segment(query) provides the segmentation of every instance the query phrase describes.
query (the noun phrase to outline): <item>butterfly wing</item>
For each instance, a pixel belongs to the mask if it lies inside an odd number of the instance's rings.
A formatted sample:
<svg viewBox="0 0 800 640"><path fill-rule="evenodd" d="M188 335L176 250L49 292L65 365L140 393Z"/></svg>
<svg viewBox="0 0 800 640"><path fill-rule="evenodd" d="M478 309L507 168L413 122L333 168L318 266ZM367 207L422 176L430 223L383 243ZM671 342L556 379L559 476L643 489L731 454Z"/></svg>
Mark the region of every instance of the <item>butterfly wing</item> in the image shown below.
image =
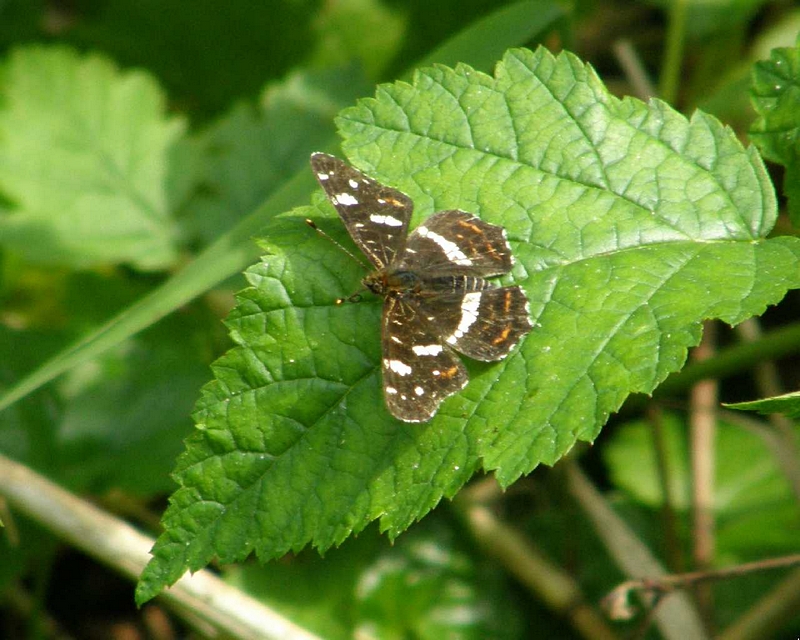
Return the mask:
<svg viewBox="0 0 800 640"><path fill-rule="evenodd" d="M384 306L382 336L384 397L387 407L394 417L407 422L423 422L429 420L447 397L461 390L468 383L468 374L461 360L447 345L443 345L413 301L407 301L400 298L388 298Z"/></svg>
<svg viewBox="0 0 800 640"><path fill-rule="evenodd" d="M507 273L513 267L513 256L502 227L488 223L473 215L459 210L446 210L434 214L412 232L408 238L401 260L402 264L411 263L431 274L442 275L452 274L485 277Z"/></svg>
<svg viewBox="0 0 800 640"><path fill-rule="evenodd" d="M471 279L477 281L476 290L441 294L420 300L419 311L428 322L435 322L439 334L438 339L443 343L471 358L483 361L495 361L504 358L532 327L529 315L529 304L524 291L518 286L496 288L492 287L486 288L480 279Z"/></svg>
<svg viewBox="0 0 800 640"><path fill-rule="evenodd" d="M311 155L310 163L317 180L336 209L350 235L359 248L379 270L391 263L404 246L409 223L413 210L413 203L406 195L399 191L381 184L333 156L319 152Z"/></svg>

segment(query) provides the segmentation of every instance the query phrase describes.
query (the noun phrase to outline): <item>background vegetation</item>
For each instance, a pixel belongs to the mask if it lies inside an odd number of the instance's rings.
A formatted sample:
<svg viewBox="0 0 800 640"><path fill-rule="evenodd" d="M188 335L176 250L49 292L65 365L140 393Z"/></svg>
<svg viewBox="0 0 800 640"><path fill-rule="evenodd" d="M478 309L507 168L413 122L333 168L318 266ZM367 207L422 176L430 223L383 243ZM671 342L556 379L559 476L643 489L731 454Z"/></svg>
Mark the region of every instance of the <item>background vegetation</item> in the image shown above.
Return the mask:
<svg viewBox="0 0 800 640"><path fill-rule="evenodd" d="M734 411L723 406L798 388L800 253L796 239L800 176L800 13L790 2L379 2L375 0L250 2L124 0L59 2L0 0L0 520L1 636L6 637L211 637L437 638L794 637L800 630L800 529L797 400L790 396L747 407L778 416ZM418 219L447 206L465 207L506 226L520 264L513 277L527 289L538 328L503 366L469 366L473 381L428 427L400 426L382 413L377 373L379 303L334 307L334 298L353 292L360 272L301 224L308 216L345 241L331 208L315 192L307 156L316 149L338 154L415 197ZM188 568L198 569L214 565L151 601ZM611 591L627 579L653 578L627 591ZM766 172L751 143L770 161ZM158 535L155 560L143 570Z"/></svg>

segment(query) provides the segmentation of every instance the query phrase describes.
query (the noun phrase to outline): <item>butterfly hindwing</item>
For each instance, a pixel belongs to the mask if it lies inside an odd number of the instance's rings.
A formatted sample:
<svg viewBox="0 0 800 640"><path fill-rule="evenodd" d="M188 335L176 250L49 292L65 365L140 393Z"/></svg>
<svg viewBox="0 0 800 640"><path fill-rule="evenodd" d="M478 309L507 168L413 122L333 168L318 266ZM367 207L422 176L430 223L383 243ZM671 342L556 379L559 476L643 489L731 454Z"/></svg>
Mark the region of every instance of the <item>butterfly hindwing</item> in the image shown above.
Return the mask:
<svg viewBox="0 0 800 640"><path fill-rule="evenodd" d="M502 227L488 223L473 215L459 210L445 210L431 216L410 234L401 260L405 264L417 264L438 274L459 274L485 277L507 273L513 265L513 257Z"/></svg>
<svg viewBox="0 0 800 640"><path fill-rule="evenodd" d="M467 371L460 359L447 345L443 345L414 304L398 298L387 299L384 307L382 335L384 397L388 409L395 417L408 422L423 422L429 420L447 397L461 390L468 382Z"/></svg>
<svg viewBox="0 0 800 640"><path fill-rule="evenodd" d="M352 239L373 264L380 269L389 265L404 246L414 203L402 192L381 184L333 156L318 152L311 155L311 165L317 179L336 209Z"/></svg>
<svg viewBox="0 0 800 640"><path fill-rule="evenodd" d="M441 342L471 358L483 361L495 361L504 358L532 327L529 317L528 301L522 289L517 286L497 288L493 287L470 291L440 295L428 298L420 303L420 312L426 318L435 318Z"/></svg>

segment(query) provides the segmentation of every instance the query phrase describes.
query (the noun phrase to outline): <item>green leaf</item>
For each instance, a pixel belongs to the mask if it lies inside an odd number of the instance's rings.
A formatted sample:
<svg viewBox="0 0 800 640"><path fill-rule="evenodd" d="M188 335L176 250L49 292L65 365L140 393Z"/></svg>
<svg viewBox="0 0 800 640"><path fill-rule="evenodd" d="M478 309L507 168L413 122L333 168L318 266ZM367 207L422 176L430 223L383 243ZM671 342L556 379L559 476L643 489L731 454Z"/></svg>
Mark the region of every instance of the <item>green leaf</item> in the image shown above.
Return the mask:
<svg viewBox="0 0 800 640"><path fill-rule="evenodd" d="M161 269L173 264L177 257L176 235L167 183L169 154L184 130L183 120L165 115L164 97L152 77L140 71L120 72L110 61L97 55L81 56L68 49L33 46L16 50L0 71L0 190L17 208L0 217L0 237L4 246L34 261L84 267L109 262L128 262L141 269Z"/></svg>
<svg viewBox="0 0 800 640"><path fill-rule="evenodd" d="M789 214L795 226L800 226L800 44L792 48L785 47L774 49L771 53L769 61L757 62L753 71L752 102L759 116L748 134L759 147L766 158L785 166L784 191L788 199Z"/></svg>
<svg viewBox="0 0 800 640"><path fill-rule="evenodd" d="M113 489L120 489L132 495L147 497L175 489L168 475L191 427L187 416L206 375L210 351L203 341L208 332L190 313L166 321L97 358L72 369L58 384L15 406L5 415L0 433L0 451L33 468L71 489L100 493ZM0 327L0 386L15 379L28 364L27 359L41 359L39 351L63 336L52 332L14 331Z"/></svg>
<svg viewBox="0 0 800 640"><path fill-rule="evenodd" d="M188 234L205 242L211 242L257 208L278 185L285 183L298 171L306 171L309 150L328 146L334 133L333 118L338 111L370 91L370 86L359 69L352 65L320 71L301 71L290 74L285 80L266 86L259 105L239 104L209 127L199 137L198 144L203 148L202 187L187 203L185 217L180 220Z"/></svg>
<svg viewBox="0 0 800 640"><path fill-rule="evenodd" d="M792 419L796 419L800 418L800 392L794 392L778 396L752 401L729 404L725 405L729 408L740 410L744 410L757 411L762 414L781 413Z"/></svg>
<svg viewBox="0 0 800 640"><path fill-rule="evenodd" d="M763 503L791 498L791 489L775 463L765 442L757 434L720 420L718 426L715 447L717 463L716 467L714 509L720 515L756 508ZM652 431L646 422L628 423L617 432L606 448L606 459L613 482L643 503L651 507L663 505L663 493L657 472L658 466L655 454ZM670 491L675 509L686 511L691 508L691 476L686 424L676 416L666 414L663 421L663 433L666 460L673 483Z"/></svg>
<svg viewBox="0 0 800 640"><path fill-rule="evenodd" d="M748 134L760 147L765 157L775 162L785 165L795 159L800 147L800 67L800 45L792 48L784 47L773 49L769 61L760 61L755 64L752 76L752 101L759 115Z"/></svg>
<svg viewBox="0 0 800 640"><path fill-rule="evenodd" d="M759 554L788 552L796 548L796 527L798 523L798 512L789 481L781 471L764 439L758 434L720 420L716 433L715 452L716 461L713 506L717 532L717 554L730 562L741 561ZM605 457L613 483L638 501L652 508L661 506L664 500L651 428L646 422L635 422L626 425L617 431L605 450ZM673 508L688 514L691 507L691 470L687 425L675 416L665 414L662 426L665 459L671 481L670 492Z"/></svg>
<svg viewBox="0 0 800 640"><path fill-rule="evenodd" d="M187 314L171 318L99 357L71 370L57 385L62 395L63 414L59 421L57 432L58 463L54 468L60 481L71 487L89 488L95 493L115 488L135 496L149 497L175 489L169 473L191 427L187 416L206 375L209 349L202 341L208 330Z"/></svg>
<svg viewBox="0 0 800 640"><path fill-rule="evenodd" d="M228 0L221 12L217 0L109 0L100 2L82 2L71 7L70 15L73 22L61 37L81 49L102 49L125 66L148 68L159 77L176 103L190 107L194 113L206 117L217 115L228 109L233 102L255 96L266 81L280 78L303 59L312 43L311 22L320 3L313 0L274 0L264 3L247 0Z"/></svg>
<svg viewBox="0 0 800 640"><path fill-rule="evenodd" d="M377 79L391 60L396 56L398 49L404 41L408 22L405 9L396 4L389 6L380 0L341 0L334 3L325 4L317 15L313 25L316 31L315 48L310 57L312 64L329 66L334 63L345 64L356 58L370 78Z"/></svg>
<svg viewBox="0 0 800 640"><path fill-rule="evenodd" d="M264 567L250 564L225 570L226 580L313 632L330 639L366 636L385 638L517 638L521 632L519 614L511 605L513 597L497 568L474 561L470 548L443 518L434 514L389 549L372 528L329 553L323 559L314 553L304 552L283 562Z"/></svg>
<svg viewBox="0 0 800 640"><path fill-rule="evenodd" d="M416 203L415 223L438 209L463 208L505 227L518 262L510 278L526 288L536 326L513 355L497 364L468 363L472 379L465 391L447 400L431 423L414 426L394 421L384 407L380 387L379 300L337 307L335 300L356 290L362 273L354 263L301 222L309 216L343 240L344 233L330 207L301 209L275 219L264 230L266 258L246 272L252 287L242 292L228 322L237 346L219 360L194 414L199 425L177 467L178 489L164 517L164 529L138 587L137 600L145 601L188 569L203 567L215 554L223 563L241 560L254 550L263 560L312 544L324 551L376 519L393 538L446 497L450 497L483 465L507 485L540 463L553 464L579 440L593 440L608 417L631 392L651 392L660 381L683 365L688 347L699 342L701 320L716 317L734 324L781 300L787 288L800 286L800 242L792 238L762 239L775 222L775 198L759 156L714 119L699 112L688 120L662 103L612 98L593 71L572 55L539 51L510 50L491 78L462 64L455 69L438 66L417 72L413 82L380 86L376 96L343 113L338 122L351 160L378 179L408 192Z"/></svg>

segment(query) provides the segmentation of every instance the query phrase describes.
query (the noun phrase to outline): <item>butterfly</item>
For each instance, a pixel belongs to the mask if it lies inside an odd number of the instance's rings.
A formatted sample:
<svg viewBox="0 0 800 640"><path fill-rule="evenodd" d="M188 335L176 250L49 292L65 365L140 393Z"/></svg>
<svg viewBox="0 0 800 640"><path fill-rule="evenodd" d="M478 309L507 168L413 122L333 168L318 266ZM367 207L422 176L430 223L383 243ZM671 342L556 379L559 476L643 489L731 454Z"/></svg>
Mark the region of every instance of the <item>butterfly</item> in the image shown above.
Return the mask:
<svg viewBox="0 0 800 640"><path fill-rule="evenodd" d="M484 278L510 272L514 260L503 228L458 209L436 212L409 234L408 229L414 204L408 196L369 177L334 156L315 152L309 160L314 174L342 220L351 238L376 269L361 280L368 290L384 298L381 335L383 389L386 406L394 417L407 422L428 422L446 398L466 387L468 373L456 351L481 362L502 360L532 327L527 297L520 286L497 287Z"/></svg>

